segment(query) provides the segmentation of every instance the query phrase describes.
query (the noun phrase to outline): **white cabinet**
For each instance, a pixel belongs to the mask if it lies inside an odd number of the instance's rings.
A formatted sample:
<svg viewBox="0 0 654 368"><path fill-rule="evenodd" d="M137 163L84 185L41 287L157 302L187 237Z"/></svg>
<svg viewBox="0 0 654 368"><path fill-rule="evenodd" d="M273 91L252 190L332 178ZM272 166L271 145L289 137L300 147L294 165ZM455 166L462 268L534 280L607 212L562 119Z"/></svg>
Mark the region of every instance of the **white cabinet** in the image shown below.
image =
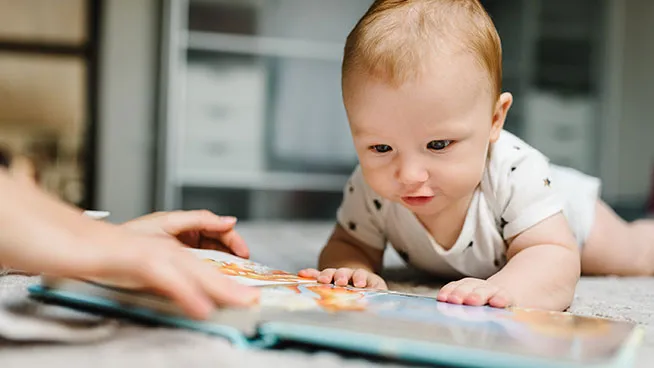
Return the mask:
<svg viewBox="0 0 654 368"><path fill-rule="evenodd" d="M200 207L235 213L248 218L286 216L306 218L315 217L333 217L343 187L357 161L341 97L340 68L345 37L373 1L364 0L169 0L165 4L162 86L162 111L159 123L161 149L159 154L157 207L161 209Z"/></svg>
<svg viewBox="0 0 654 368"><path fill-rule="evenodd" d="M551 161L560 165L568 166L586 172L592 172L596 163L594 152L597 134L595 121L596 105L593 99L589 97L562 96L546 92L533 92L525 97L525 119L527 123L524 130L524 138L548 157Z"/></svg>
<svg viewBox="0 0 654 368"><path fill-rule="evenodd" d="M208 173L224 170L237 170L247 172L257 172L264 169L264 133L267 71L264 66L259 63L234 62L230 65L194 64L188 66L186 76L186 108L182 126L181 154L182 158L179 162L179 174L182 178L189 172L204 171Z"/></svg>

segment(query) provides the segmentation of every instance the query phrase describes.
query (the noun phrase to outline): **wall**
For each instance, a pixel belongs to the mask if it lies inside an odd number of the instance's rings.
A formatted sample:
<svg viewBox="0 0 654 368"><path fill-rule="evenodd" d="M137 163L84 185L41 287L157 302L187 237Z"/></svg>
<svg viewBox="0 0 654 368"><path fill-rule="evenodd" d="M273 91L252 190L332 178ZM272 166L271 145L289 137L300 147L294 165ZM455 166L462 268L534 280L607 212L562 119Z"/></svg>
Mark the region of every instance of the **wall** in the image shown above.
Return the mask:
<svg viewBox="0 0 654 368"><path fill-rule="evenodd" d="M654 27L648 25L654 21L654 2L647 0L605 0L608 6L605 38L607 45L603 56L606 63L601 74L604 93L601 113L603 124L599 151L603 184L603 196L607 201L625 206L641 206L649 193L650 178L654 163L654 144L650 143L654 135L654 68L648 66L654 64L654 44L650 41L654 35Z"/></svg>
<svg viewBox="0 0 654 368"><path fill-rule="evenodd" d="M100 76L101 89L100 94L98 174L98 203L100 208L112 212L111 221L123 221L151 211L152 194L153 150L156 139L153 128L154 124L156 61L158 20L159 14L156 0L110 0L104 1L102 32Z"/></svg>
<svg viewBox="0 0 654 368"><path fill-rule="evenodd" d="M622 99L622 118L620 122L620 133L619 168L618 172L620 197L626 200L640 200L646 197L648 193L651 175L654 165L654 44L654 25L654 2L647 0L627 0L625 9L626 13Z"/></svg>

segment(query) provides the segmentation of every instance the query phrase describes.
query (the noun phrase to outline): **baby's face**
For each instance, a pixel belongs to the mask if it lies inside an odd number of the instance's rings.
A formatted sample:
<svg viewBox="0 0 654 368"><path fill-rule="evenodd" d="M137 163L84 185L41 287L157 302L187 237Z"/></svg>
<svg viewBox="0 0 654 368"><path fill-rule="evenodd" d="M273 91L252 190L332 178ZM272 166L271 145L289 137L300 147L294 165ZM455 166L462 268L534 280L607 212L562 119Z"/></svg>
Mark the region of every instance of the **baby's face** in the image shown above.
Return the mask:
<svg viewBox="0 0 654 368"><path fill-rule="evenodd" d="M480 182L485 167L489 145L499 137L506 113L511 104L511 95L505 92L498 101L490 91L486 72L477 65L473 57L468 55L458 55L431 63L431 71L423 74L415 81L408 82L398 87L361 75L352 74L346 78L343 92L345 105L357 153L364 177L373 190L386 199L400 203L418 215L426 216L435 215L452 205L468 200Z"/></svg>

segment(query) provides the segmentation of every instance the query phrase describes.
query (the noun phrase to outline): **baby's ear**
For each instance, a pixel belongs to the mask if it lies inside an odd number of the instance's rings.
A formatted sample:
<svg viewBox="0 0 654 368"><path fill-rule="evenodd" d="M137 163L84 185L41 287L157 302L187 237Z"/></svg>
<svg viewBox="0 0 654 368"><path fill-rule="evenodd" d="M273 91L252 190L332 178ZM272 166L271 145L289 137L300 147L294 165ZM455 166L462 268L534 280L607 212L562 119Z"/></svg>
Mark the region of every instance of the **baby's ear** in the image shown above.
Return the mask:
<svg viewBox="0 0 654 368"><path fill-rule="evenodd" d="M507 92L503 92L499 97L495 105L492 120L492 126L491 130L490 141L493 143L499 139L500 133L502 130L509 110L512 104L513 100L511 93Z"/></svg>

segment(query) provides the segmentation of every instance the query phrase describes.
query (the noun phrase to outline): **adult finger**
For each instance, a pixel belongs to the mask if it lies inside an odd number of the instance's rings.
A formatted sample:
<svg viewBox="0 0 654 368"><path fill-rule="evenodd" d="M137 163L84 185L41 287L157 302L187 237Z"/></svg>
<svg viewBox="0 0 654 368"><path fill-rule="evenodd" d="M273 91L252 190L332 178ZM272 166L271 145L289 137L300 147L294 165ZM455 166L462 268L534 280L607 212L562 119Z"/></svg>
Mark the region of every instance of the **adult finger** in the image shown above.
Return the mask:
<svg viewBox="0 0 654 368"><path fill-rule="evenodd" d="M167 233L175 236L185 232L190 231L225 232L231 230L236 223L237 219L231 216L219 216L207 210L193 210L189 211L171 211L154 219L161 222L159 226Z"/></svg>
<svg viewBox="0 0 654 368"><path fill-rule="evenodd" d="M244 239L234 230L234 229L230 229L222 232L217 231L201 230L202 238L201 236L203 242L211 243L212 246L219 250L224 250L225 247L232 253L243 258L249 258L250 255L248 247Z"/></svg>
<svg viewBox="0 0 654 368"><path fill-rule="evenodd" d="M251 305L259 299L260 293L258 289L246 286L238 283L226 277L216 268L191 256L191 257L182 260L184 269L195 278L194 279L205 293L218 305L225 306L245 307Z"/></svg>
<svg viewBox="0 0 654 368"><path fill-rule="evenodd" d="M188 316L198 319L203 319L207 318L213 308L213 304L208 297L198 286L197 282L187 274L182 272L170 262L157 258L158 261L152 261L147 263L142 267L137 268L135 273L138 278L143 282L144 286L152 288L177 303Z"/></svg>

